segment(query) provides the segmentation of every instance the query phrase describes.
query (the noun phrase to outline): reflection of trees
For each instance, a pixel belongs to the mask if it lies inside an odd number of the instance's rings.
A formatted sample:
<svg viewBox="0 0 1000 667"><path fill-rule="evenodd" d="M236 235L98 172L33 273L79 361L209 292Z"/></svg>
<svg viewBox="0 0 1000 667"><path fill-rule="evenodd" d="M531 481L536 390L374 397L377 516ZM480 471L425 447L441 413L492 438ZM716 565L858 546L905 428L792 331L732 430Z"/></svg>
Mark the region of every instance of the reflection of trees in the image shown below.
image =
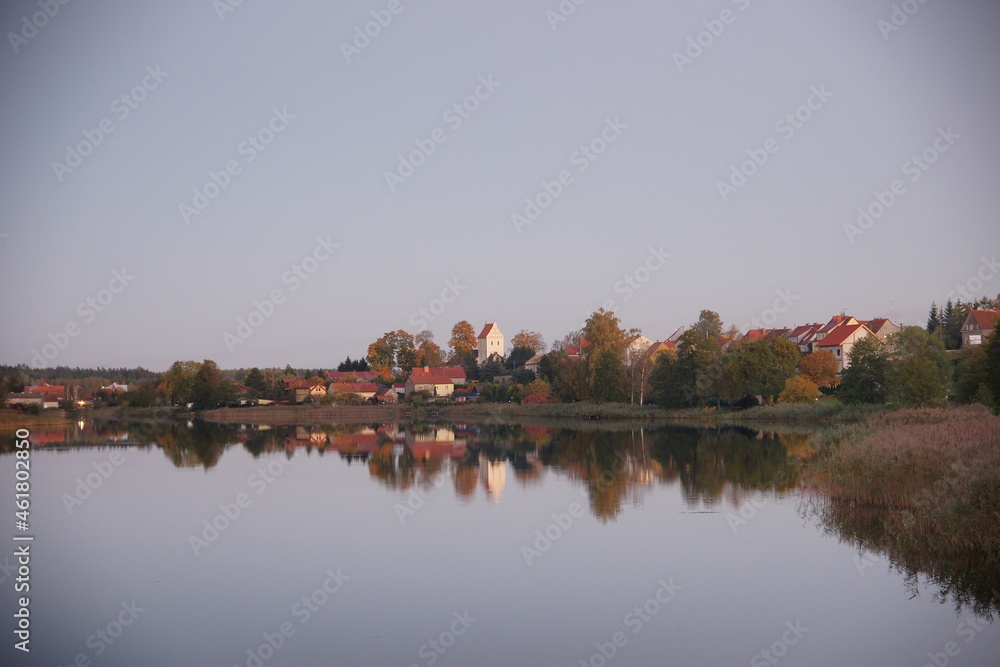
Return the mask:
<svg viewBox="0 0 1000 667"><path fill-rule="evenodd" d="M728 492L735 497L746 491L775 491L782 493L797 487L799 483L798 467L789 459L785 446L776 437L759 435L747 429L731 428L713 430L681 427L668 427L650 432L652 440L651 455L661 465L661 478L668 483L679 479L686 503L690 506L718 504Z"/></svg>
<svg viewBox="0 0 1000 667"><path fill-rule="evenodd" d="M435 485L435 481L443 471L445 459L441 458L431 458L415 459L409 447L397 446L387 440L368 459L369 473L388 488L395 490L406 490L416 485L429 492Z"/></svg>
<svg viewBox="0 0 1000 667"><path fill-rule="evenodd" d="M907 586L913 594L918 593L921 574L940 589L934 596L941 601L952 600L958 613L965 608L992 621L994 613L1000 612L1000 545L986 543L975 548L949 540L944 540L922 522L913 520L911 509L881 509L844 501L835 501L823 496L813 496L803 506L803 513L817 517L825 530L839 539L862 549L887 556L893 568L906 577Z"/></svg>

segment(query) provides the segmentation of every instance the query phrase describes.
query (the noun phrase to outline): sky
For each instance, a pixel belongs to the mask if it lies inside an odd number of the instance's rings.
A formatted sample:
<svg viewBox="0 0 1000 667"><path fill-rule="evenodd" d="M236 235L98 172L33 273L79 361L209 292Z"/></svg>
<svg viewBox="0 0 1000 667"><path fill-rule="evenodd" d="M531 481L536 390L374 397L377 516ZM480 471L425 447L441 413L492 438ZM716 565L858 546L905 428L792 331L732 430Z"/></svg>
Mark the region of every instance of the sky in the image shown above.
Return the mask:
<svg viewBox="0 0 1000 667"><path fill-rule="evenodd" d="M388 331L429 329L443 348L456 321L496 322L508 339L522 328L541 332L550 343L577 328L600 306L652 339L664 338L709 308L739 328L823 322L838 313L924 325L931 302L1000 294L998 214L1000 4L979 1L727 0L694 3L582 1L378 0L361 2L190 0L149 4L110 0L66 3L21 0L2 3L0 59L0 309L0 364L166 368L175 360L213 359L222 367L332 367Z"/></svg>

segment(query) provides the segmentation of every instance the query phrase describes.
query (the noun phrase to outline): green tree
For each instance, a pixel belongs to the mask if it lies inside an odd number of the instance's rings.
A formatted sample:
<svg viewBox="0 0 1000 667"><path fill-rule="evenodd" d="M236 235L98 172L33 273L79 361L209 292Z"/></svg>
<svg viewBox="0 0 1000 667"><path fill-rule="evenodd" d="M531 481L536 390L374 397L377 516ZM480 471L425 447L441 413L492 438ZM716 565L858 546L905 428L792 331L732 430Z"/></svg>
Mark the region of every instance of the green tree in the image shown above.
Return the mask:
<svg viewBox="0 0 1000 667"><path fill-rule="evenodd" d="M869 336L854 344L849 355L849 366L841 372L841 382L836 396L845 404L871 403L876 404L884 403L888 395L888 378L889 368L883 344L875 336Z"/></svg>
<svg viewBox="0 0 1000 667"><path fill-rule="evenodd" d="M190 394L197 374L202 364L192 361L175 361L163 376L160 386L160 391L171 404L190 401Z"/></svg>
<svg viewBox="0 0 1000 667"><path fill-rule="evenodd" d="M776 399L784 388L787 380L795 374L801 356L797 346L784 338L776 337L742 344L734 351L727 364L725 384L730 397L761 396L770 404Z"/></svg>
<svg viewBox="0 0 1000 667"><path fill-rule="evenodd" d="M611 349L605 348L591 354L592 367L591 374L591 384L593 399L598 402L619 402L624 400L626 391L625 373L620 354Z"/></svg>
<svg viewBox="0 0 1000 667"><path fill-rule="evenodd" d="M649 378L652 395L658 404L668 407L694 406L712 400L719 401L722 387L722 356L718 338L704 335L693 328L684 332L678 341L676 356L662 353L657 356Z"/></svg>
<svg viewBox="0 0 1000 667"><path fill-rule="evenodd" d="M888 344L893 356L888 377L888 395L893 402L902 405L924 405L940 403L946 399L951 368L941 340L918 327L908 327L889 337Z"/></svg>
<svg viewBox="0 0 1000 667"><path fill-rule="evenodd" d="M927 321L926 330L928 333L933 334L941 327L941 318L935 302L932 302Z"/></svg>
<svg viewBox="0 0 1000 667"><path fill-rule="evenodd" d="M263 373L258 367L252 367L243 378L243 383L252 393L255 398L263 396L267 390L267 384Z"/></svg>
<svg viewBox="0 0 1000 667"><path fill-rule="evenodd" d="M512 370L522 367L529 359L535 355L535 351L533 348L522 346L515 346L507 357L507 366Z"/></svg>
<svg viewBox="0 0 1000 667"><path fill-rule="evenodd" d="M220 370L214 361L206 359L202 363L196 374L191 388L190 399L193 404L194 409L199 410L212 409L233 399L234 393L232 384L224 379Z"/></svg>
<svg viewBox="0 0 1000 667"><path fill-rule="evenodd" d="M723 329L723 324L717 312L709 310L701 310L698 321L690 328L707 338L710 337L718 338L722 335Z"/></svg>

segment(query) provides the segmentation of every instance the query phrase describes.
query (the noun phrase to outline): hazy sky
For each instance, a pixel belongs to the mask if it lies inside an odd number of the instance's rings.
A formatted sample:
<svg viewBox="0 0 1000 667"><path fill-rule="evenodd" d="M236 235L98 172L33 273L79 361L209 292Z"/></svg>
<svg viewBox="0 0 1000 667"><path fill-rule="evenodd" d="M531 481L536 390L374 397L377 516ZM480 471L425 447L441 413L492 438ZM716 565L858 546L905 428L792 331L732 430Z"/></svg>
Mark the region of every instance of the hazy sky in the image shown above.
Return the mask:
<svg viewBox="0 0 1000 667"><path fill-rule="evenodd" d="M968 283L977 295L1000 293L998 156L1000 152L1000 6L992 2L718 0L710 2L391 0L347 2L185 0L155 4L115 1L53 3L3 2L0 189L1 362L55 365L167 367L173 360L213 358L222 366L334 366L388 330L430 328L444 347L456 320L496 321L508 338L524 327L558 339L602 304L655 340L692 321L707 307L732 324L821 322L842 310L861 318L894 315L901 323L924 324L928 307Z"/></svg>

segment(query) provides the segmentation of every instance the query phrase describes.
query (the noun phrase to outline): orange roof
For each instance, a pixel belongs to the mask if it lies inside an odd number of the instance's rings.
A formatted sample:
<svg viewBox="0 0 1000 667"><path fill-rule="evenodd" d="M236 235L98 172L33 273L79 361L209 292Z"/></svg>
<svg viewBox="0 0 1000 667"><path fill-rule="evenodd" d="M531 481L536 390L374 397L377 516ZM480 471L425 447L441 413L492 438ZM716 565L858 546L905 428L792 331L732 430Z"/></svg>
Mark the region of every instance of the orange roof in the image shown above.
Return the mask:
<svg viewBox="0 0 1000 667"><path fill-rule="evenodd" d="M741 340L745 342L755 342L760 340L767 336L773 330L769 329L751 329L745 334L744 334Z"/></svg>
<svg viewBox="0 0 1000 667"><path fill-rule="evenodd" d="M436 385L449 384L454 384L450 377L442 376L435 373L424 373L422 369L413 369L409 378L413 384L432 384Z"/></svg>
<svg viewBox="0 0 1000 667"><path fill-rule="evenodd" d="M985 310L976 310L970 311L969 315L975 322L979 329L986 330L992 330L996 313L995 311Z"/></svg>
<svg viewBox="0 0 1000 667"><path fill-rule="evenodd" d="M412 368L412 372L417 372L425 374L441 376L451 378L461 378L463 381L466 377L466 372L464 368L460 366L444 366L432 367L425 366Z"/></svg>
<svg viewBox="0 0 1000 667"><path fill-rule="evenodd" d="M849 325L841 325L835 328L822 340L817 345L817 347L832 347L841 345L850 337L862 329L866 330L869 334L874 336L875 334L863 324L851 324Z"/></svg>

